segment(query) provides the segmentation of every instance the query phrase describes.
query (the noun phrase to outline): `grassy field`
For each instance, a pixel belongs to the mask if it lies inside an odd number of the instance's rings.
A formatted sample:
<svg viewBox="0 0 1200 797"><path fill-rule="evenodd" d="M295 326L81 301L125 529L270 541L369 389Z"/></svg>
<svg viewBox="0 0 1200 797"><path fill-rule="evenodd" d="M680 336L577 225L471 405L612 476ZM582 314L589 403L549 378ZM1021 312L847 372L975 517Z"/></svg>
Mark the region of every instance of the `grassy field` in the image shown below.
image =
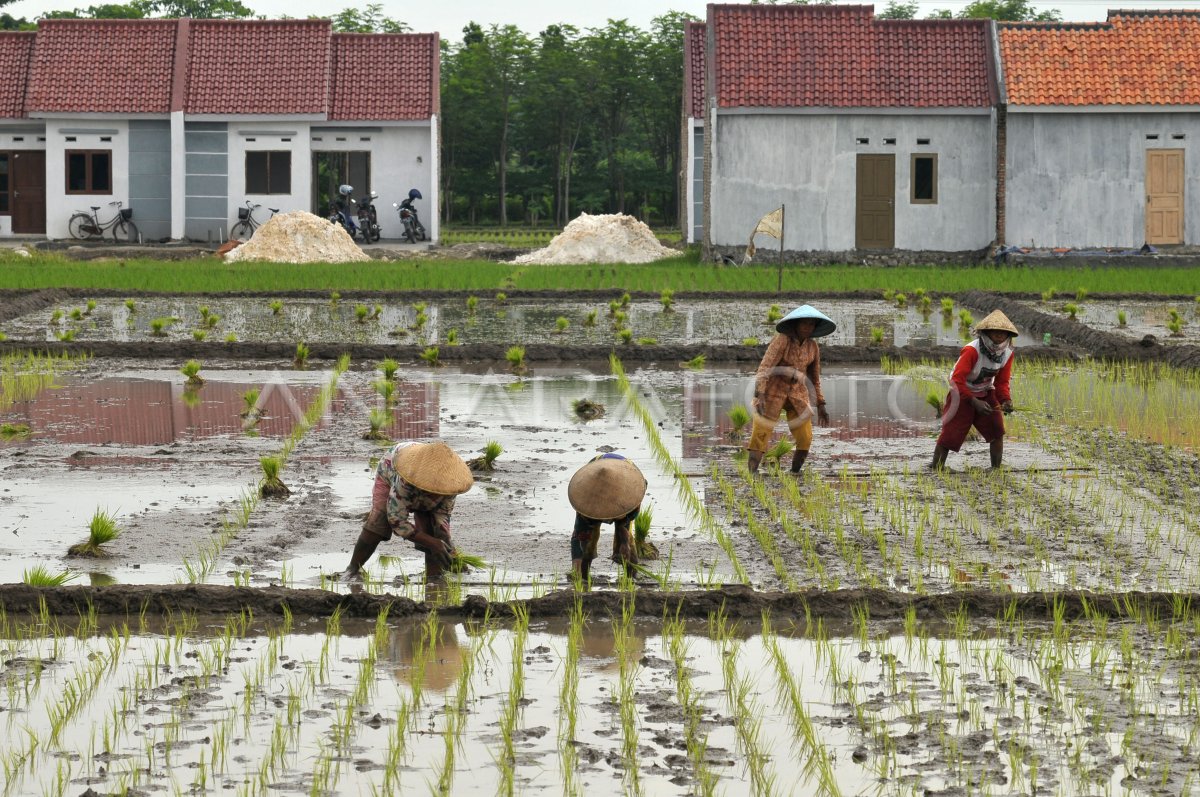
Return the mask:
<svg viewBox="0 0 1200 797"><path fill-rule="evenodd" d="M778 270L773 266L733 267L699 262L694 254L643 265L555 266L518 265L485 261L410 261L299 265L259 263L224 264L214 258L172 262L154 260L76 261L52 254L28 258L0 257L0 289L77 288L181 293L306 290L469 291L552 290L594 290L775 292ZM1142 292L1188 296L1200 295L1200 268L1069 268L1014 266L937 266L882 268L851 266L784 266L783 291L789 294L826 291L887 290L911 293L920 288L934 294L950 294L971 289L1075 295L1081 288L1089 293Z"/></svg>

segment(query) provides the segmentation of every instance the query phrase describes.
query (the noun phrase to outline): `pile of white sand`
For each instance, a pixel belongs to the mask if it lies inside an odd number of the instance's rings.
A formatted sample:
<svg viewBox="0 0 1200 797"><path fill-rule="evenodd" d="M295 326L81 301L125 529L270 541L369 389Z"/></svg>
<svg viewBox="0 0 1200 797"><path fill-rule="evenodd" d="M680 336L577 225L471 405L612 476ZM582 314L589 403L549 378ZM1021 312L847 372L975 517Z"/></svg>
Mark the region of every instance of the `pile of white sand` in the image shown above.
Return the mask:
<svg viewBox="0 0 1200 797"><path fill-rule="evenodd" d="M255 230L250 240L224 255L226 262L249 261L263 261L287 263L330 262L338 263L371 260L342 227L306 211L293 211L275 215Z"/></svg>
<svg viewBox="0 0 1200 797"><path fill-rule="evenodd" d="M518 257L512 262L520 264L644 263L680 254L660 244L646 224L630 216L621 214L594 215L582 214L567 225L546 247Z"/></svg>

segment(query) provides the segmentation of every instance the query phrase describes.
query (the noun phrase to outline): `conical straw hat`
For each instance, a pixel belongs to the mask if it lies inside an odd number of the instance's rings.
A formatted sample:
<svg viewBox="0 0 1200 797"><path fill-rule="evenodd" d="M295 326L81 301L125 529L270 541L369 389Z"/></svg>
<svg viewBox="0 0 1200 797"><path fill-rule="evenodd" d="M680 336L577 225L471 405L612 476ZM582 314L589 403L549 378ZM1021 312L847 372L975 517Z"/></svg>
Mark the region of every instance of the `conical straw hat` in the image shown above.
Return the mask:
<svg viewBox="0 0 1200 797"><path fill-rule="evenodd" d="M1017 329L1002 311L997 309L993 311L979 322L975 328L977 333L991 330L1007 332L1014 336L1018 335Z"/></svg>
<svg viewBox="0 0 1200 797"><path fill-rule="evenodd" d="M646 479L638 468L630 460L617 456L601 456L586 464L573 475L568 486L568 498L573 508L584 517L596 520L613 520L623 517L640 505L646 490Z"/></svg>
<svg viewBox="0 0 1200 797"><path fill-rule="evenodd" d="M423 491L439 495L456 495L467 492L473 486L473 477L468 465L442 440L428 443L407 445L397 453L393 463L396 471L405 481Z"/></svg>
<svg viewBox="0 0 1200 797"><path fill-rule="evenodd" d="M794 309L781 319L776 325L776 331L783 333L786 326L792 322L804 319L812 319L815 323L811 337L822 337L832 334L836 329L836 323L822 313L811 306L806 304Z"/></svg>

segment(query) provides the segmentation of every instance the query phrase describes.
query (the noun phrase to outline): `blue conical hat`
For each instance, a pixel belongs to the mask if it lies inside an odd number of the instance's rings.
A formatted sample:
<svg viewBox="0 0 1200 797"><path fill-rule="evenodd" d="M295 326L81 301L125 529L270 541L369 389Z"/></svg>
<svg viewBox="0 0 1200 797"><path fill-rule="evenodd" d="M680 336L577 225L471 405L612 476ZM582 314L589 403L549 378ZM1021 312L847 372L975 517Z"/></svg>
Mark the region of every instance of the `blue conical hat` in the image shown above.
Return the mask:
<svg viewBox="0 0 1200 797"><path fill-rule="evenodd" d="M811 337L822 337L832 334L836 329L835 322L811 306L806 304L794 309L780 320L776 325L776 331L784 333L784 325L790 322L803 319L813 319L816 323Z"/></svg>

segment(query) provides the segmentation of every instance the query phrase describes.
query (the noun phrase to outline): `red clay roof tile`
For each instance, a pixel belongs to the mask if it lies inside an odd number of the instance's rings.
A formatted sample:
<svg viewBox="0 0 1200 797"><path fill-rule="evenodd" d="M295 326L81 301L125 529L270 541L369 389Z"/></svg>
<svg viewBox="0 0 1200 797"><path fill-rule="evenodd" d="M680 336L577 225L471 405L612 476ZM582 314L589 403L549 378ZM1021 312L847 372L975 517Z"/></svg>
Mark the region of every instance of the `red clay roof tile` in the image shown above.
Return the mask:
<svg viewBox="0 0 1200 797"><path fill-rule="evenodd" d="M48 112L163 114L169 113L172 71L177 23L173 20L65 20L42 20L39 24L31 60L25 107L27 113Z"/></svg>
<svg viewBox="0 0 1200 797"><path fill-rule="evenodd" d="M332 41L329 116L330 120L418 120L430 118L440 106L438 94L439 38L437 34L333 34Z"/></svg>
<svg viewBox="0 0 1200 797"><path fill-rule="evenodd" d="M0 118L7 119L22 118L25 114L25 96L29 74L30 58L34 46L36 33L31 32L8 32L0 33Z"/></svg>
<svg viewBox="0 0 1200 797"><path fill-rule="evenodd" d="M184 110L188 114L219 114L308 115L326 113L329 94L329 71L331 40L331 22L324 20L237 21L225 20L191 20L189 28L188 74Z"/></svg>
<svg viewBox="0 0 1200 797"><path fill-rule="evenodd" d="M685 117L704 120L705 116L705 80L706 24L702 22L690 22L685 23L684 48L684 89L683 106Z"/></svg>
<svg viewBox="0 0 1200 797"><path fill-rule="evenodd" d="M1200 105L1200 11L1111 11L1107 23L1001 23L998 29L1009 105Z"/></svg>
<svg viewBox="0 0 1200 797"><path fill-rule="evenodd" d="M872 6L830 5L710 5L708 18L715 37L714 69L719 107L985 107L991 105L989 27L987 20L939 20L899 21L874 19Z"/></svg>

